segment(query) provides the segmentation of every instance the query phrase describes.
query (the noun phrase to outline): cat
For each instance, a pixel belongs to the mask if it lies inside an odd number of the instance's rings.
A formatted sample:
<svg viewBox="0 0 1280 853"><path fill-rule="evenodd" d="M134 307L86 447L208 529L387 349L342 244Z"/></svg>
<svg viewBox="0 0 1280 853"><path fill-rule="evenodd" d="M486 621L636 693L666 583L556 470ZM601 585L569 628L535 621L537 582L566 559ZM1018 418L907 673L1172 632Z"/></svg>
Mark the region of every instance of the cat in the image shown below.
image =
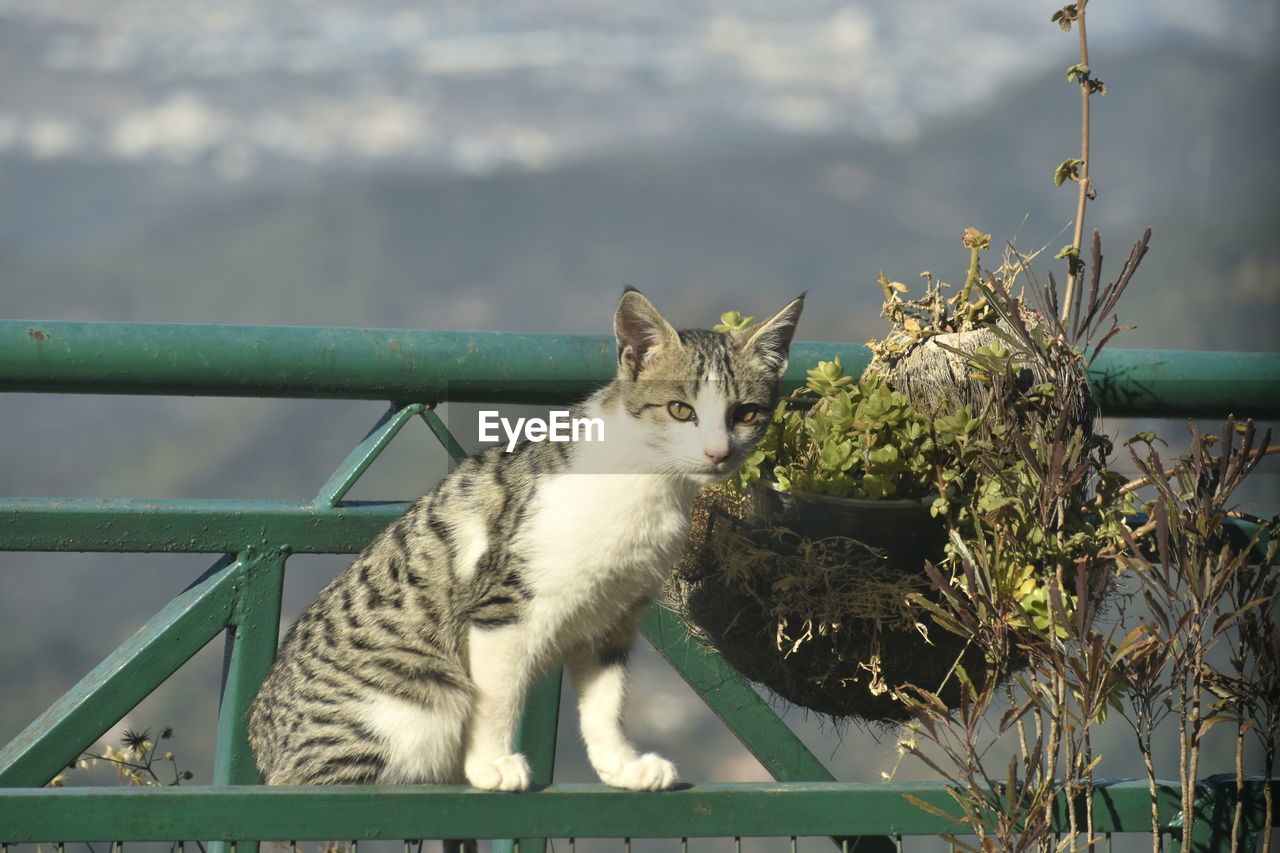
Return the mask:
<svg viewBox="0 0 1280 853"><path fill-rule="evenodd" d="M488 790L523 791L532 783L529 762L513 748L514 732L528 688L552 666L564 663L577 693L581 730L590 763L604 784L632 790L665 790L677 783L676 765L653 753L641 754L622 731L626 662L641 616L667 577L686 541L692 502L700 487L725 480L738 469L769 423L804 297L798 297L764 324L731 332L675 330L640 292L628 287L615 311L616 378L573 409L572 415L601 419L605 440L554 443L523 440L510 452L500 444L465 461L380 534L320 594L287 634L249 713L248 735L260 770L267 784L386 783L464 783Z"/></svg>

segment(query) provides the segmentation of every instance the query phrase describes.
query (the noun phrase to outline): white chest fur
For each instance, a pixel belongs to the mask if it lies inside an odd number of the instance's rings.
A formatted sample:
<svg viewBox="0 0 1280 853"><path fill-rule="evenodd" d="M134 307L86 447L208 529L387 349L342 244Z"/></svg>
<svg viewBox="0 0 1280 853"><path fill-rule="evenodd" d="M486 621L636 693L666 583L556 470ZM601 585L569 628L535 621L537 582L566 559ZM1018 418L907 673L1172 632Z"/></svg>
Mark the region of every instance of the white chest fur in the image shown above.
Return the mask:
<svg viewBox="0 0 1280 853"><path fill-rule="evenodd" d="M541 486L536 501L530 532L538 554L571 560L584 569L594 565L606 571L611 564L634 570L670 556L687 534L691 488L668 477L649 474L564 474Z"/></svg>
<svg viewBox="0 0 1280 853"><path fill-rule="evenodd" d="M639 600L655 594L679 556L687 537L693 487L681 480L654 474L569 474L554 478L539 488L525 539L528 559L524 574L533 594L534 612L566 633L556 645L599 634Z"/></svg>

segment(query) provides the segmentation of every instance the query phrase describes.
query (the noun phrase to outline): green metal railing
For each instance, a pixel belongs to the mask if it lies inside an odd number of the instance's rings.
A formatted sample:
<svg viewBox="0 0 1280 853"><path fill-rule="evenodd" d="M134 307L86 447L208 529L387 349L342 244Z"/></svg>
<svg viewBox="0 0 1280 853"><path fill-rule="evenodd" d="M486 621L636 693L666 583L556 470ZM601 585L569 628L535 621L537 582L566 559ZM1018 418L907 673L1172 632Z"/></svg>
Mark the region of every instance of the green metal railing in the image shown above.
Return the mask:
<svg viewBox="0 0 1280 853"><path fill-rule="evenodd" d="M244 713L275 656L285 564L293 553L354 553L407 507L401 503L345 503L344 496L407 422L422 418L454 459L463 452L434 408L444 402L563 403L578 399L612 377L614 343L608 337L267 327L0 322L0 391L19 392L340 398L396 401L311 500L184 500L0 498L0 550L211 553L223 556L0 752L0 842L171 839L478 838L523 839L522 850L537 850L548 837L832 836L858 840L859 852L898 849L891 837L953 831L955 826L906 802L906 792L954 814L954 803L940 784L839 784L751 687L719 657L691 638L677 617L655 605L643 625L648 638L774 777L776 784L695 785L673 792L638 794L592 785L551 786L561 677L556 671L530 697L517 739L533 765L537 791L522 795L491 794L451 785L302 789L260 787L245 736ZM212 787L161 789L46 789L42 786L211 640L225 634L226 650ZM1101 353L1089 377L1107 415L1225 415L1271 419L1280 417L1280 354L1117 351ZM1094 796L1100 832L1150 831L1150 806L1145 784L1119 783L1099 787ZM1197 788L1199 850L1221 850L1236 795L1234 780L1212 779ZM837 355L854 371L866 363L865 349L848 343L795 343L787 384L802 382L805 365ZM1247 836L1258 835L1264 782L1250 781L1245 788ZM1169 831L1181 825L1176 785L1160 789L1160 822Z"/></svg>
<svg viewBox="0 0 1280 853"><path fill-rule="evenodd" d="M615 343L609 336L508 334L504 333L163 324L101 324L0 321L0 391L33 392L323 398L559 404L576 401L612 376ZM1197 352L1106 349L1098 357L1089 376L1104 412L1110 416L1220 417L1228 413L1260 419L1280 418L1280 353ZM850 372L865 368L869 354L864 345L839 342L796 342L787 378L793 386L804 381L804 366L839 355Z"/></svg>

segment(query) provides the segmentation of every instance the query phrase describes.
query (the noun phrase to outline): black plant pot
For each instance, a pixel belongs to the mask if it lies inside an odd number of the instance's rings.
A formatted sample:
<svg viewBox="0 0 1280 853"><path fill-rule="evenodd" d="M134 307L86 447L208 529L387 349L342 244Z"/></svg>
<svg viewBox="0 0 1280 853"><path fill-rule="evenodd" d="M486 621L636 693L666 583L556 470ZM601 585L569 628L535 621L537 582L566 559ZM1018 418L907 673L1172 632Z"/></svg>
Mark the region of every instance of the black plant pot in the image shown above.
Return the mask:
<svg viewBox="0 0 1280 853"><path fill-rule="evenodd" d="M780 490L774 482L761 480L757 483L753 493L753 507L759 520L768 525L786 527L801 537L812 540L833 537L847 537L882 552L889 567L906 572L919 572L927 559L936 562L942 560L946 529L929 511L934 498L877 500L833 496L810 492L791 493Z"/></svg>
<svg viewBox="0 0 1280 853"><path fill-rule="evenodd" d="M928 640L914 627L878 627L868 619L847 618L836 632L804 643L795 649L778 649L776 616L766 606L779 575L764 571L750 578L747 592L730 582L714 545L708 544L682 566L677 589L682 590L685 618L744 676L761 684L786 701L836 718L881 723L899 723L910 717L907 709L888 692L870 689L872 678L862 663L878 653L883 684L893 687L910 683L937 693L950 706L959 702L958 681L950 674L960 654L969 673L981 672L981 660L965 652L966 640L932 625ZM760 484L753 494L752 518L737 520L713 510L713 524L732 524L748 536L766 529L786 528L787 537L760 536L781 558L795 553L805 540L852 539L881 554L879 574L921 577L925 561L942 559L946 527L929 513L930 500L871 500L782 492L771 484ZM798 613L787 621L798 625L806 616ZM847 571L855 573L866 570L852 563Z"/></svg>

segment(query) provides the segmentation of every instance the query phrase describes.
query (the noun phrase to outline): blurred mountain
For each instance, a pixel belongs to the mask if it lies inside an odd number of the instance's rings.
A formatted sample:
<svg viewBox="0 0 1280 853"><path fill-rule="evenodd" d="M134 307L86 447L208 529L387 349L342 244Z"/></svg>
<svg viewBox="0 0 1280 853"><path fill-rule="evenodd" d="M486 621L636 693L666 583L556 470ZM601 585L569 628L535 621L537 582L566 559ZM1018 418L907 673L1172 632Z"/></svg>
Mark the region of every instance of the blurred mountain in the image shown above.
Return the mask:
<svg viewBox="0 0 1280 853"><path fill-rule="evenodd" d="M1068 243L1075 189L1052 187L1054 165L1075 153L1076 99L1057 71L926 129L914 143L871 142L846 136L756 137L731 149L705 144L628 151L543 170L508 169L481 176L379 171L204 194L170 170L95 166L5 172L0 273L8 291L6 314L47 319L98 319L500 329L532 331L602 331L622 285L638 286L685 324L706 323L730 306L759 312L804 289L821 309L805 319L805 338L861 339L878 333L878 270L908 282L926 268L947 279L961 276L966 259L958 235L973 225L1027 252ZM1147 224L1155 228L1151 251L1121 319L1139 327L1126 344L1204 348L1272 349L1280 278L1274 148L1280 129L1273 65L1206 53L1164 52L1097 59L1111 93L1095 101L1093 174L1099 193L1087 223L1102 229L1105 253L1117 262Z"/></svg>

